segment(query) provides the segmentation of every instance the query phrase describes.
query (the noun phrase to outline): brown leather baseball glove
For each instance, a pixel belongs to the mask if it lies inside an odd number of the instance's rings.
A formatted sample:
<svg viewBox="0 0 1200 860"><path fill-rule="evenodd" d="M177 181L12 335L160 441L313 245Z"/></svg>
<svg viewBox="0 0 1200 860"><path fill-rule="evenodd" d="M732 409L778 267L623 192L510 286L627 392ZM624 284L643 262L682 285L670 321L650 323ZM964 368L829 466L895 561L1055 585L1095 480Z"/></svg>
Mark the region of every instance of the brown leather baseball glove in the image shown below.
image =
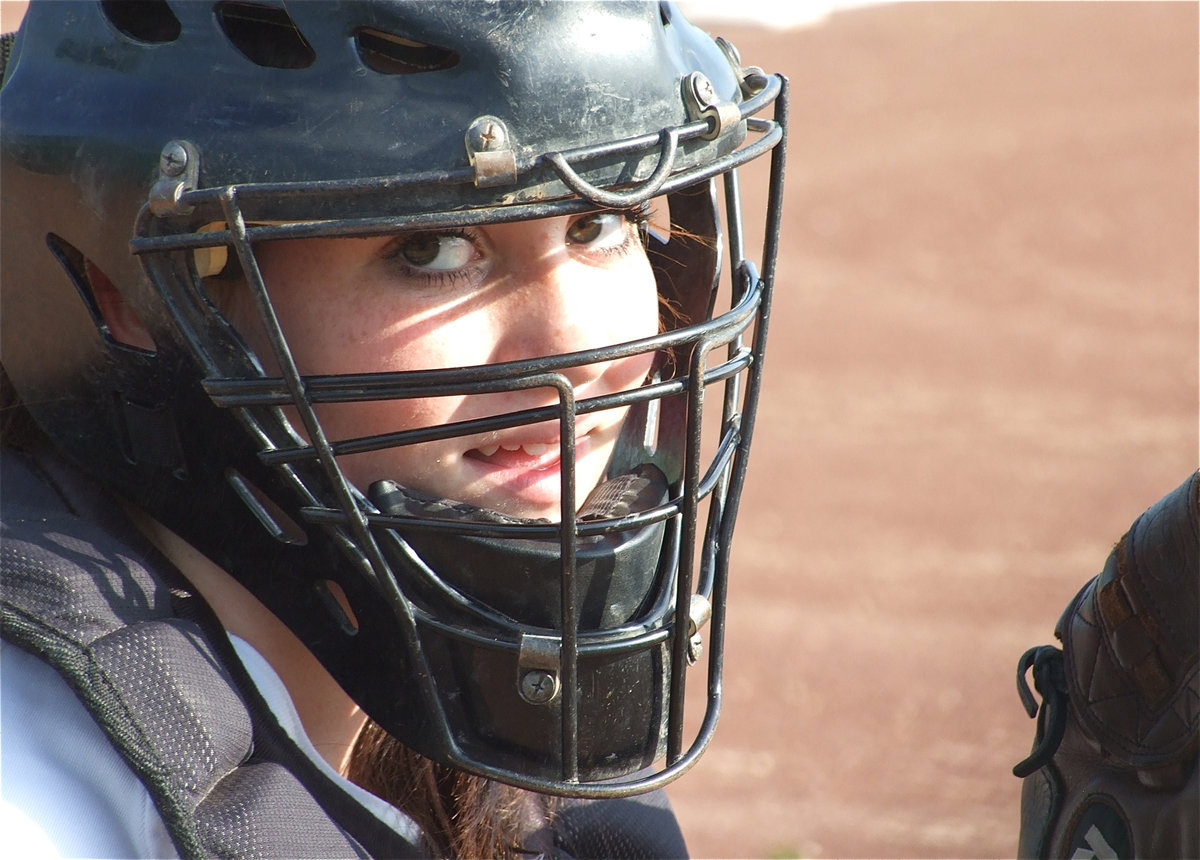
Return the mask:
<svg viewBox="0 0 1200 860"><path fill-rule="evenodd" d="M1029 715L1038 719L1033 752L1013 772L1024 779L1018 852L1021 857L1099 858L1200 858L1200 793L1196 766L1200 749L1200 622L1200 473L1196 473L1139 517L1112 551L1102 572L1088 583L1068 606L1054 630L1063 647L1034 647L1020 659L1017 688ZM1039 709L1025 679L1030 668L1042 702Z"/></svg>

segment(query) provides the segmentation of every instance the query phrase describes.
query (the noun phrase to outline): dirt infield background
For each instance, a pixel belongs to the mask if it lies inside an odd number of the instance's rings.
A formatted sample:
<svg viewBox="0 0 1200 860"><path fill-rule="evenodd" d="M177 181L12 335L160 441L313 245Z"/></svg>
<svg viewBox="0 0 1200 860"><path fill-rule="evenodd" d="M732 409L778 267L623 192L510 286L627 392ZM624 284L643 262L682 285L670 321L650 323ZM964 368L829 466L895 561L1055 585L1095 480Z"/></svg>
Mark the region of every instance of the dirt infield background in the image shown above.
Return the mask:
<svg viewBox="0 0 1200 860"><path fill-rule="evenodd" d="M1028 753L1034 730L1015 694L1015 662L1028 646L1050 642L1059 613L1135 517L1197 466L1197 4L963 4L884 6L840 13L819 27L781 33L713 27L737 43L745 60L791 76L793 109L788 206L764 402L734 554L724 712L713 749L670 791L694 854L705 857L1004 857L1015 853L1020 786L1009 769Z"/></svg>
<svg viewBox="0 0 1200 860"><path fill-rule="evenodd" d="M699 857L1004 857L1015 853L1019 786L1009 769L1028 752L1033 730L1014 692L1015 662L1027 647L1048 642L1064 604L1093 573L1133 518L1197 465L1197 3L889 5L840 13L821 26L786 32L713 28L735 40L747 61L791 76L794 104L787 220L763 413L736 544L723 719L713 748L671 791L692 850ZM23 3L3 3L4 26L15 26Z"/></svg>

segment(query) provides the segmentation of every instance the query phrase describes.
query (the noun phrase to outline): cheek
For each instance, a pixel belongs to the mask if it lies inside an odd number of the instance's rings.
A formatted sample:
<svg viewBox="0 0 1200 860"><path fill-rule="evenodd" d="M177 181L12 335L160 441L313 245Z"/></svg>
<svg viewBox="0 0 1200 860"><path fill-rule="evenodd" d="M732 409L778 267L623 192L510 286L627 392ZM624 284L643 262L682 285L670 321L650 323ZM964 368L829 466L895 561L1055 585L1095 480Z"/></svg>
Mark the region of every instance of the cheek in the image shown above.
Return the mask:
<svg viewBox="0 0 1200 860"><path fill-rule="evenodd" d="M331 441L336 441L425 427L437 427L461 418L465 397L446 397L321 405L316 410L324 432ZM454 495L442 483L447 469L453 468L460 454L452 440L400 446L338 458L340 464L349 482L365 492L373 481L385 477L398 480L410 487L439 495Z"/></svg>
<svg viewBox="0 0 1200 860"><path fill-rule="evenodd" d="M445 423L447 417L441 410L451 407L439 400L396 400L366 403L326 404L317 408L317 415L328 438L335 441ZM372 481L382 477L397 478L412 486L423 486L423 478L440 467L437 443L420 445L403 446L339 458L339 462L349 481L364 491Z"/></svg>
<svg viewBox="0 0 1200 860"><path fill-rule="evenodd" d="M644 253L637 250L604 267L583 265L573 269L564 293L568 298L557 308L567 319L570 328L580 335L580 348L605 346L633 341L654 336L661 331L657 283L650 262Z"/></svg>
<svg viewBox="0 0 1200 860"><path fill-rule="evenodd" d="M630 329L637 329L628 339L648 337L658 333L661 329L660 308L660 297L652 266L645 254L638 254L631 259L627 279L631 285L628 311Z"/></svg>
<svg viewBox="0 0 1200 860"><path fill-rule="evenodd" d="M311 340L305 346L305 357L322 373L398 372L441 368L480 363L486 360L485 353L474 354L487 342L487 331L471 323L469 317L450 321L428 318L422 319L420 314L399 318L388 314L385 308L363 311L364 320L376 320L374 325L356 322L341 334L332 326L313 331ZM463 418L465 397L460 396L408 398L321 405L317 411L327 434L333 439L346 439L425 427L435 427ZM437 447L437 442L416 446L404 446L379 454L349 458L349 463L382 455L394 461L404 460L415 449Z"/></svg>
<svg viewBox="0 0 1200 860"><path fill-rule="evenodd" d="M627 283L633 286L627 290L624 301L613 301L608 307L611 315L612 335L611 341L615 343L638 340L651 337L663 331L663 310L660 306L660 298L651 266L644 257L640 257L629 273ZM624 360L621 374L626 384L639 384L649 373L654 361L654 354L639 354Z"/></svg>

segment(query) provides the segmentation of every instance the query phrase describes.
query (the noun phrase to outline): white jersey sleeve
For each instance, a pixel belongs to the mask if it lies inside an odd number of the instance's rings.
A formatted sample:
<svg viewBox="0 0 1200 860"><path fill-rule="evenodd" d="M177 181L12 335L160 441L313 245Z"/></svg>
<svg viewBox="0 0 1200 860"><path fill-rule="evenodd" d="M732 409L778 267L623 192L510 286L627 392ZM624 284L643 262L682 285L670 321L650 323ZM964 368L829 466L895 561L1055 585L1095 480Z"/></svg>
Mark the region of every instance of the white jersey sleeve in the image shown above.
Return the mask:
<svg viewBox="0 0 1200 860"><path fill-rule="evenodd" d="M71 857L174 858L179 856L149 792L69 686L53 668L36 657L0 641L0 833L4 833L4 856L28 858ZM244 640L231 636L235 651L279 723L305 755L379 819L417 845L422 837L414 822L396 808L341 777L318 754L305 733L284 684L263 657Z"/></svg>
<svg viewBox="0 0 1200 860"><path fill-rule="evenodd" d="M7 643L0 643L0 828L5 834L5 848L14 857L125 857L172 858L179 856L149 793L67 683L49 664Z"/></svg>

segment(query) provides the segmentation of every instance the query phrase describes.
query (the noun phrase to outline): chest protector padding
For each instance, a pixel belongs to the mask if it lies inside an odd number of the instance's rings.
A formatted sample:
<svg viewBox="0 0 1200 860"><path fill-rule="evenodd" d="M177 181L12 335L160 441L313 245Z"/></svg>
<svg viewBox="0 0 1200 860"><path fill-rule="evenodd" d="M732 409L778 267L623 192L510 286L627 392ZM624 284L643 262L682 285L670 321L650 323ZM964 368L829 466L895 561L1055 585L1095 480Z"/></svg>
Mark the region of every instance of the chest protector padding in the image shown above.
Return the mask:
<svg viewBox="0 0 1200 860"><path fill-rule="evenodd" d="M418 847L386 827L316 768L286 736L250 681L216 619L170 565L103 498L72 473L61 472L50 463L38 464L54 472L53 481L28 460L5 452L3 459L2 619L4 639L52 664L72 687L149 790L181 856L302 857L420 856Z"/></svg>

